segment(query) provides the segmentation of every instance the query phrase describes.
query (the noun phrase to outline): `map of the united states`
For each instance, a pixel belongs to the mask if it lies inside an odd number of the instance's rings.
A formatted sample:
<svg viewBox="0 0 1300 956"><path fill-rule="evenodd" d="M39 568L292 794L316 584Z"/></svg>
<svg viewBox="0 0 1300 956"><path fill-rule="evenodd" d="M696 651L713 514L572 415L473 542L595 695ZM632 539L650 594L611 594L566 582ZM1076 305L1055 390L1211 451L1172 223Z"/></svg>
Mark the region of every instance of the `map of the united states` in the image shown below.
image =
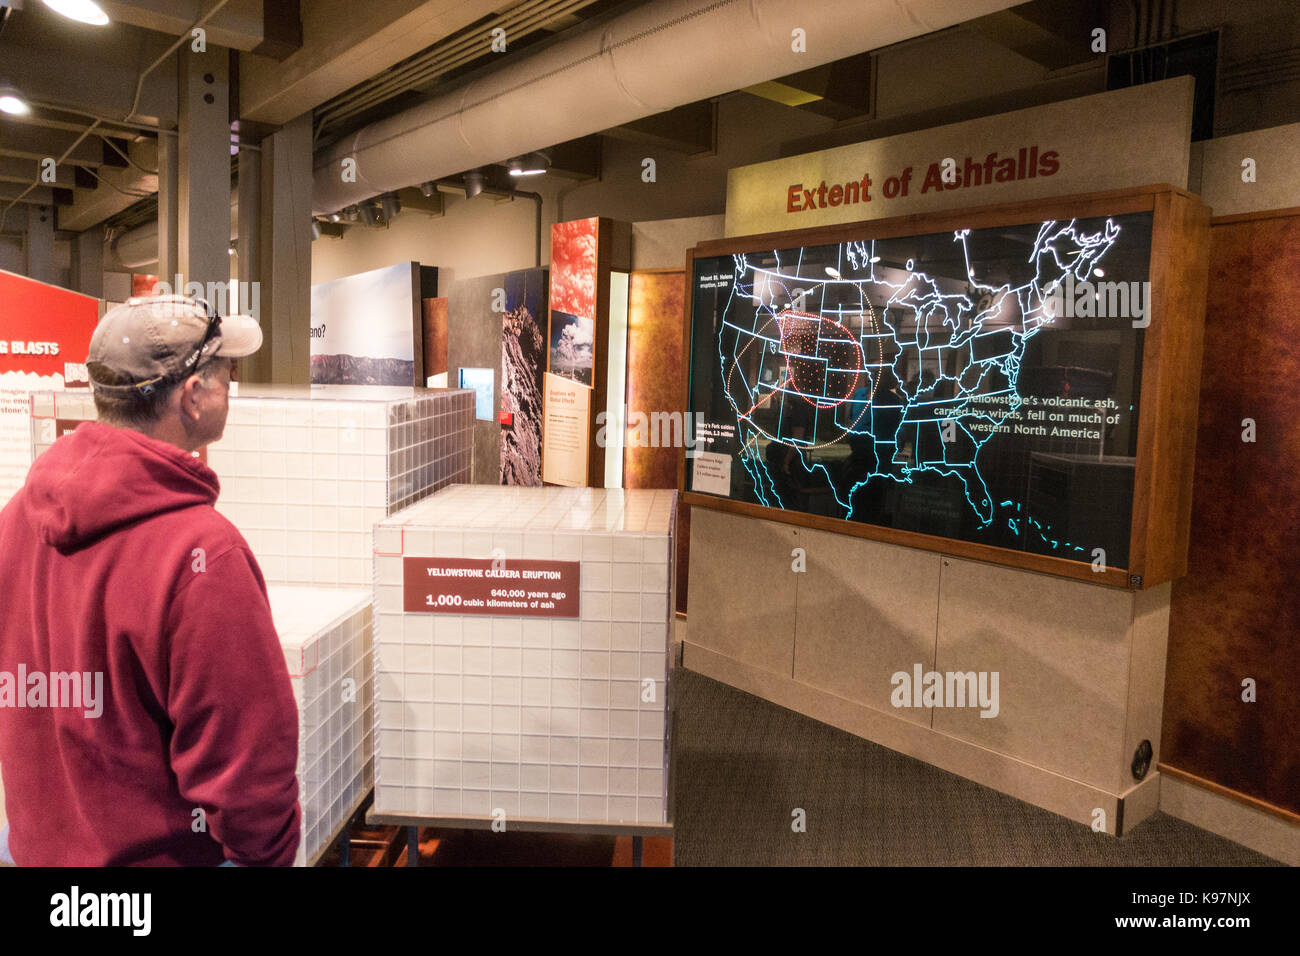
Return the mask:
<svg viewBox="0 0 1300 956"><path fill-rule="evenodd" d="M840 517L854 519L855 491L872 481L910 482L918 474L931 473L961 482L970 509L984 526L995 520L999 505L981 473L981 453L1023 403L1018 384L1028 342L1057 319L1053 292L1068 279L1087 280L1119 237L1121 229L1109 220L1090 233L1073 220L1043 222L1014 281L995 282L972 266L980 260L968 229L951 234L966 275L930 275L911 259L899 262L889 240L735 256L730 295L719 326L717 344L723 390L736 415L739 456L760 504L784 508L783 483L774 468L814 475L829 489ZM829 468L824 448L841 443L850 444L855 468Z"/></svg>

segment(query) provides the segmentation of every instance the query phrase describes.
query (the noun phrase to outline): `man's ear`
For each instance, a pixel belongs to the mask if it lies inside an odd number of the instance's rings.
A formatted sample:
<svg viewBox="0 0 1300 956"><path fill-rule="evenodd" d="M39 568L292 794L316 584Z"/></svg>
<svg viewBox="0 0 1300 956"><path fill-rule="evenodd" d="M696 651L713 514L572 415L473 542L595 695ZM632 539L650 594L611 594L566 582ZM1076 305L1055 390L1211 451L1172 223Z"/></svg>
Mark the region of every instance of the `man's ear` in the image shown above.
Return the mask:
<svg viewBox="0 0 1300 956"><path fill-rule="evenodd" d="M191 375L182 381L181 385L177 388L180 414L186 421L197 421L200 416L198 392L203 388L198 375Z"/></svg>

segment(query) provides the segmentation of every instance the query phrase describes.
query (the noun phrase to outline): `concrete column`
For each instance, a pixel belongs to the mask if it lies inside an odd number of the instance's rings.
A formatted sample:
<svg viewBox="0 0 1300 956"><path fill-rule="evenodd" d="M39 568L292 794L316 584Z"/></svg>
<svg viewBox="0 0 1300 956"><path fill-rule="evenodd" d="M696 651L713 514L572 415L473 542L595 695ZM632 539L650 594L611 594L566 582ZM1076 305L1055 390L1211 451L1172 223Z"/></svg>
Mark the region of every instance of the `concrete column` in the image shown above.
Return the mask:
<svg viewBox="0 0 1300 956"><path fill-rule="evenodd" d="M172 283L179 268L177 207L179 191L179 133L173 136L162 132L159 136L158 246L158 275L161 280Z"/></svg>
<svg viewBox="0 0 1300 956"><path fill-rule="evenodd" d="M210 46L206 53L194 53L187 44L179 53L179 99L178 189L177 204L178 244L178 271L188 283L227 283L230 277L229 247L230 197L230 140L228 50Z"/></svg>
<svg viewBox="0 0 1300 956"><path fill-rule="evenodd" d="M58 283L58 271L54 256L54 211L52 206L29 205L27 211L27 275L32 279L53 284Z"/></svg>
<svg viewBox="0 0 1300 956"><path fill-rule="evenodd" d="M72 245L72 280L74 288L83 294L97 298L103 298L104 236L103 225L90 228L78 234Z"/></svg>
<svg viewBox="0 0 1300 956"><path fill-rule="evenodd" d="M246 380L302 385L310 382L309 347L311 258L312 123L310 114L303 114L261 142L260 197L258 208L255 257L260 286L261 321L265 343L255 359L240 364L247 369ZM245 241L241 222L241 243Z"/></svg>

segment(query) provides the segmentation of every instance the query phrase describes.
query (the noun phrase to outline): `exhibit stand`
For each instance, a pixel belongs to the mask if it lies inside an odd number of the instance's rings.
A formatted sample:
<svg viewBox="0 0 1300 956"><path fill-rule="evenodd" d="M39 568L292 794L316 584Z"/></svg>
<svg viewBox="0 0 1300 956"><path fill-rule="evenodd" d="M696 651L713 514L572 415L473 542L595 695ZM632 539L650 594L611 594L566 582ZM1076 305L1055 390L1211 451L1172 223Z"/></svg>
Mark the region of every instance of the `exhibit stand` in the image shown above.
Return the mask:
<svg viewBox="0 0 1300 956"><path fill-rule="evenodd" d="M343 831L373 789L374 688L371 578L374 526L385 517L451 483L470 480L473 391L354 386L245 386L232 396L224 437L205 449L206 461L222 483L217 507L244 535L264 575L274 623L283 647L298 713L298 774L303 836L294 865L315 865ZM40 392L32 394L31 454L36 457L61 435L96 417L92 395L85 392Z"/></svg>
<svg viewBox="0 0 1300 956"><path fill-rule="evenodd" d="M298 774L302 812L302 835L294 866L314 866L336 840L373 787L373 761L370 743L373 717L372 604L369 590L356 588L312 588L270 584L267 591L275 627L283 647L299 715L299 743Z"/></svg>
<svg viewBox="0 0 1300 956"><path fill-rule="evenodd" d="M704 448L681 466L680 486L693 509L690 573L691 610L683 664L699 672L1114 835L1155 812L1171 581L1185 574L1208 261L1208 209L1183 189L1154 186L714 241L690 251L686 408L703 416Z"/></svg>
<svg viewBox="0 0 1300 956"><path fill-rule="evenodd" d="M455 485L383 521L375 531L376 795L369 822L400 825L658 835L671 834L670 740L672 719L669 650L673 581L675 492L562 488L513 488Z"/></svg>

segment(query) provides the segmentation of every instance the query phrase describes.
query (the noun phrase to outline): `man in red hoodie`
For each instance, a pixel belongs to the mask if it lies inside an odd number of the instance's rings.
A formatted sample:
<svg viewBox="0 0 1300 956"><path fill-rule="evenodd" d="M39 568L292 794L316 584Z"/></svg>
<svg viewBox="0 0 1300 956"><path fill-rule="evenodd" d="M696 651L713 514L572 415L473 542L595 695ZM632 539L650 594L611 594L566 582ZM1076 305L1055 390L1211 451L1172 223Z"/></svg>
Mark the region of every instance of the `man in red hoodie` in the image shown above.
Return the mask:
<svg viewBox="0 0 1300 956"><path fill-rule="evenodd" d="M256 321L239 315L220 319L204 304L179 295L131 300L107 312L94 333L87 362L99 417L59 439L31 468L26 485L0 514L0 578L5 592L0 617L0 755L12 858L18 865L290 865L298 848L297 711L259 568L240 532L213 508L220 489L215 474L192 453L221 437L226 420L232 359L255 353L263 339Z"/></svg>

